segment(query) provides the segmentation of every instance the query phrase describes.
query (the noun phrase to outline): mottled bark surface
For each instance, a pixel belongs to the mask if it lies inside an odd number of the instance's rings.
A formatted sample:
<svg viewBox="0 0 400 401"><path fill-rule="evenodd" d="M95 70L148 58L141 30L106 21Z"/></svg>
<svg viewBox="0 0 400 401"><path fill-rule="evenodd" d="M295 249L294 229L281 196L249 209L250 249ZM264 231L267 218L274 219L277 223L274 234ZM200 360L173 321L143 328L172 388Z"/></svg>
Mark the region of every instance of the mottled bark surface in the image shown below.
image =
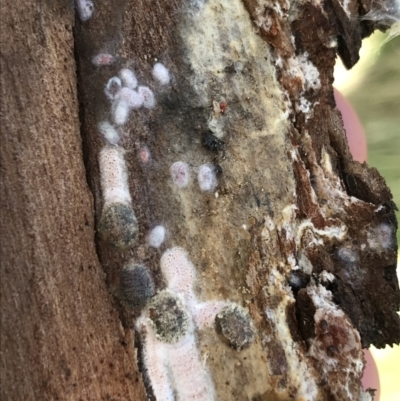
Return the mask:
<svg viewBox="0 0 400 401"><path fill-rule="evenodd" d="M372 23L359 23L358 15L368 12L370 6L353 0L343 5L337 1L290 3L247 0L169 2L120 0L115 2L96 2L93 16L85 22L75 20L70 2L21 6L8 1L2 7L1 58L2 66L2 261L1 294L2 312L1 363L2 399L140 400L155 396L155 384L145 351L161 343L144 332L137 343L140 358L136 358L134 323L142 310L117 301L119 272L126 263L139 263L148 269L159 291L169 284L160 272L160 257L169 247L184 247L197 272L194 290L199 301L232 301L248 309L255 329L255 341L241 352L230 348L212 326L195 332L195 346L210 376L217 400L370 400L370 394L362 392L360 380L363 367L362 347L400 342L399 304L400 300L395 270L396 252L394 206L389 189L376 171L352 161L332 92L334 58L338 52L350 68L357 61L361 38L373 31ZM104 92L105 84L123 68L134 69L140 85L147 85L155 92L156 108L132 110L127 123L118 128L128 172L132 205L140 228L134 247L119 251L94 234L104 206L98 157L107 142L97 129L100 121L112 121L115 110ZM207 163L218 171L218 186L211 192L202 192L196 179L200 167ZM180 189L173 184L169 168L176 161L189 163L190 185ZM151 247L145 239L150 229L161 223L167 230L166 241L158 248ZM154 62L160 61L170 69L171 84L162 86L151 76ZM170 385L178 398L187 372L179 377L179 360L175 361ZM109 65L94 65L93 56L110 53L116 60Z"/></svg>

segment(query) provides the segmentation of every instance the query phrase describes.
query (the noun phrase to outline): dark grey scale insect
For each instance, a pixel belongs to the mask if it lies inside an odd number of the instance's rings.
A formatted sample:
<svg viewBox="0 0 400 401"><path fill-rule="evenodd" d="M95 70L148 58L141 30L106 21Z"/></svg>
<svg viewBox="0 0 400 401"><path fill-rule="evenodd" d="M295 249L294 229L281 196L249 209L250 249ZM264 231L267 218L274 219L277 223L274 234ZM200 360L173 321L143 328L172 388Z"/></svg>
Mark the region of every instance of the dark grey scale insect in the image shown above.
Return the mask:
<svg viewBox="0 0 400 401"><path fill-rule="evenodd" d="M133 263L130 263L121 270L119 274L119 291L121 300L131 307L141 307L145 305L151 297L153 297L155 293L155 287L153 279L149 269L142 265Z"/></svg>
<svg viewBox="0 0 400 401"><path fill-rule="evenodd" d="M131 206L123 203L111 203L103 209L101 217L98 226L98 230L101 236L101 238L114 246L121 249L126 249L131 247L135 242L138 232L138 224L133 210Z"/></svg>
<svg viewBox="0 0 400 401"><path fill-rule="evenodd" d="M203 135L203 141L202 139L203 146L215 152L217 152L223 149L225 143L214 135L210 130Z"/></svg>
<svg viewBox="0 0 400 401"><path fill-rule="evenodd" d="M222 335L224 339L230 346L239 351L251 345L255 337L254 329L249 314L245 309L238 305L234 304L225 307L218 313L215 320L217 332Z"/></svg>
<svg viewBox="0 0 400 401"><path fill-rule="evenodd" d="M182 339L188 332L190 324L190 318L187 310L179 297L173 293L167 290L163 290L156 295L148 304L149 317L153 324L153 326L156 336L160 341L168 343L175 343Z"/></svg>

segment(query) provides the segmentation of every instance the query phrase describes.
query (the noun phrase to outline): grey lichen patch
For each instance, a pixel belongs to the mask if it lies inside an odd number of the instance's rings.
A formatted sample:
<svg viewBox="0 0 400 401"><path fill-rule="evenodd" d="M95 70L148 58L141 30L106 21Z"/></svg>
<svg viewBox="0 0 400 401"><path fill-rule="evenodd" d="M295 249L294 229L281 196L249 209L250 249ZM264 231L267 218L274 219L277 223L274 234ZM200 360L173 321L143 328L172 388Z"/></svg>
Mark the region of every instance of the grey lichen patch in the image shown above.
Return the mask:
<svg viewBox="0 0 400 401"><path fill-rule="evenodd" d="M181 299L175 294L167 290L163 290L156 295L151 301L148 306L149 313L149 317L152 322L156 336L160 341L168 343L175 343L182 339L188 332L190 324L190 318L188 312Z"/></svg>
<svg viewBox="0 0 400 401"><path fill-rule="evenodd" d="M119 291L121 299L130 307L140 307L146 304L146 303L155 293L155 287L153 279L148 268L142 265L134 263L129 263L119 272Z"/></svg>
<svg viewBox="0 0 400 401"><path fill-rule="evenodd" d="M248 312L243 308L236 304L225 306L218 314L215 319L217 331L221 334L228 344L239 351L251 345L255 337L254 329Z"/></svg>
<svg viewBox="0 0 400 401"><path fill-rule="evenodd" d="M131 206L123 203L112 203L104 207L98 226L98 230L103 240L104 240L116 247L122 249L130 248L134 243L138 233L138 224L133 210Z"/></svg>

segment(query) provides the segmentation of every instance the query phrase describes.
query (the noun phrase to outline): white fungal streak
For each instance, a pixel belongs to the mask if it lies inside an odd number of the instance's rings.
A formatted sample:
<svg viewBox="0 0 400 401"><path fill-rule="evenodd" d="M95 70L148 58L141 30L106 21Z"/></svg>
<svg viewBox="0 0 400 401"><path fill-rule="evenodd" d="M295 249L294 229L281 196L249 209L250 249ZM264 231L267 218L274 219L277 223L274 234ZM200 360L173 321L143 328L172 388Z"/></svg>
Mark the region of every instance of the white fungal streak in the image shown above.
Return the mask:
<svg viewBox="0 0 400 401"><path fill-rule="evenodd" d="M104 206L113 203L120 203L131 204L131 197L128 184L128 175L124 157L123 149L118 146L104 146L100 152L99 157L99 162L101 181L101 185L104 203Z"/></svg>
<svg viewBox="0 0 400 401"><path fill-rule="evenodd" d="M311 88L315 90L320 88L321 85L320 80L320 75L318 70L309 60L309 54L306 52L299 57L299 66L303 74L305 81L305 86L307 90Z"/></svg>
<svg viewBox="0 0 400 401"><path fill-rule="evenodd" d="M148 235L147 240L148 244L151 246L155 248L159 248L161 246L165 239L166 231L165 227L161 225L158 225L152 229Z"/></svg>
<svg viewBox="0 0 400 401"><path fill-rule="evenodd" d="M187 302L188 298L192 299L193 297L192 287L194 283L196 276L195 268L189 259L185 250L179 247L175 247L167 250L161 257L160 264L161 271L168 283L168 288L176 293L183 293Z"/></svg>
<svg viewBox="0 0 400 401"><path fill-rule="evenodd" d="M104 91L106 95L109 99L114 100L119 92L122 86L122 84L121 80L117 77L111 77L107 83Z"/></svg>
<svg viewBox="0 0 400 401"><path fill-rule="evenodd" d="M224 301L207 301L209 302L196 303L192 303L192 306L191 310L193 317L195 323L198 328L202 329L213 326L215 322L215 316L225 307L229 305L229 303Z"/></svg>
<svg viewBox="0 0 400 401"><path fill-rule="evenodd" d="M144 363L146 368L146 372L150 382L155 397L157 401L174 401L174 397L173 390L170 384L170 381L168 377L168 370L166 365L167 357L167 353L165 347L159 347L159 343L152 329L147 330L143 349ZM139 328L150 327L150 324L145 324L144 319L139 319L137 325Z"/></svg>
<svg viewBox="0 0 400 401"><path fill-rule="evenodd" d="M98 129L99 131L108 142L112 145L117 145L120 140L120 137L117 131L109 122L105 121L102 122L98 124Z"/></svg>
<svg viewBox="0 0 400 401"><path fill-rule="evenodd" d="M217 179L214 166L211 164L207 163L199 167L198 178L198 183L201 190L202 191L213 191L216 187L218 182Z"/></svg>
<svg viewBox="0 0 400 401"><path fill-rule="evenodd" d="M175 185L179 188L183 188L187 186L189 182L189 166L187 163L180 161L173 163L170 168L170 173L173 181Z"/></svg>
<svg viewBox="0 0 400 401"><path fill-rule="evenodd" d="M170 82L170 77L169 70L161 63L156 63L153 67L152 76L162 85L168 85Z"/></svg>
<svg viewBox="0 0 400 401"><path fill-rule="evenodd" d="M92 16L94 9L94 5L92 1L88 0L76 0L76 3L78 11L79 16L81 21L84 22L90 19Z"/></svg>
<svg viewBox="0 0 400 401"><path fill-rule="evenodd" d="M130 107L128 103L124 100L120 99L115 102L114 103L112 107L112 114L113 120L116 125L124 125L127 121L129 117Z"/></svg>
<svg viewBox="0 0 400 401"><path fill-rule="evenodd" d="M197 300L193 290L193 286L196 279L196 271L185 250L179 247L175 247L167 250L161 257L160 266L162 272L168 283L168 288L172 291L183 295L188 308L198 328L210 327L214 323L215 315L223 308L229 304L224 301L209 301L201 303Z"/></svg>
<svg viewBox="0 0 400 401"><path fill-rule="evenodd" d="M306 230L310 230L313 233L320 237L324 237L333 239L334 238L340 241L344 240L347 233L347 227L344 225L328 226L323 229L317 229L310 220L305 220L298 226L297 233L296 244L300 250L300 242L303 235ZM317 240L318 242L318 237Z"/></svg>
<svg viewBox="0 0 400 401"><path fill-rule="evenodd" d="M135 89L137 87L138 83L135 73L131 70L127 68L125 68L120 70L119 75L120 78L124 86L131 89Z"/></svg>
<svg viewBox="0 0 400 401"><path fill-rule="evenodd" d="M179 400L186 401L210 401L214 398L213 393L213 387L209 375L202 365L197 348L194 333L189 333L182 340L175 344L170 344L166 345L169 363L172 375L173 381L175 385Z"/></svg>
<svg viewBox="0 0 400 401"><path fill-rule="evenodd" d="M193 290L193 286L196 278L195 268L189 259L185 250L179 247L175 247L165 251L160 260L161 270L167 283L167 290L181 298L190 318L189 328L183 338L175 343L163 342L157 338L154 332L154 326L147 316L148 310L144 310L136 325L141 332L145 334L144 358L145 366L148 375L157 401L171 400L171 394L175 393L178 401L214 401L214 388L211 378L202 363L197 347L194 329L199 328L210 327L214 322L215 316L229 303L222 301L198 302Z"/></svg>
<svg viewBox="0 0 400 401"><path fill-rule="evenodd" d="M139 109L143 104L143 98L139 93L132 89L128 87L123 87L118 93L115 97L119 100L122 100L126 102L129 108L134 109Z"/></svg>
<svg viewBox="0 0 400 401"><path fill-rule="evenodd" d="M143 106L146 108L151 109L155 107L156 103L155 97L151 89L145 86L139 86L138 88L138 92L141 96L143 100Z"/></svg>

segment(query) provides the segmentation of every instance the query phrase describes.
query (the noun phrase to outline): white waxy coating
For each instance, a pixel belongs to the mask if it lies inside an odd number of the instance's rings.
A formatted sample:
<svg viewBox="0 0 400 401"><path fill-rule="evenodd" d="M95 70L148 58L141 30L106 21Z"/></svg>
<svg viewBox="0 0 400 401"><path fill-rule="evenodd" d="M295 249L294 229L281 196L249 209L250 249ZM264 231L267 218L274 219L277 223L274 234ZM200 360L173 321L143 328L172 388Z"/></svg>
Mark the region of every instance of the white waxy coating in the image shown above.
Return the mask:
<svg viewBox="0 0 400 401"><path fill-rule="evenodd" d="M107 83L104 91L107 97L112 100L115 99L120 90L122 86L121 80L117 77L111 77Z"/></svg>
<svg viewBox="0 0 400 401"><path fill-rule="evenodd" d="M122 100L126 102L129 108L133 109L137 109L143 106L143 99L141 95L137 92L134 90L127 87L123 87L116 96L117 100Z"/></svg>
<svg viewBox="0 0 400 401"><path fill-rule="evenodd" d="M208 301L206 302L197 303L191 302L188 306L193 317L194 322L198 328L203 329L207 327L212 327L215 323L215 318L218 313L226 306L230 305L230 303L225 301Z"/></svg>
<svg viewBox="0 0 400 401"><path fill-rule="evenodd" d="M338 255L341 260L347 263L355 263L359 261L359 257L356 251L349 247L340 247L338 251Z"/></svg>
<svg viewBox="0 0 400 401"><path fill-rule="evenodd" d="M121 99L118 99L113 105L112 109L112 113L113 121L114 121L116 125L124 125L127 121L129 117L130 108L131 109L126 101Z"/></svg>
<svg viewBox="0 0 400 401"><path fill-rule="evenodd" d="M305 89L310 89L311 88L315 90L320 88L321 85L320 80L320 75L318 70L312 63L309 59L309 55L306 51L304 54L299 57L299 66L303 74L305 82Z"/></svg>
<svg viewBox="0 0 400 401"><path fill-rule="evenodd" d="M176 391L179 400L192 401L210 401L214 400L214 387L211 378L202 363L200 357L197 347L196 340L194 333L189 333L179 342L175 344L167 344L166 347L169 365L176 387Z"/></svg>
<svg viewBox="0 0 400 401"><path fill-rule="evenodd" d="M189 166L187 163L180 161L173 163L170 168L170 171L172 179L175 185L179 188L183 188L187 186L189 182Z"/></svg>
<svg viewBox="0 0 400 401"><path fill-rule="evenodd" d="M138 92L142 98L143 100L143 106L146 108L151 109L155 107L156 103L156 101L153 93L151 89L145 86L139 86L138 88Z"/></svg>
<svg viewBox="0 0 400 401"><path fill-rule="evenodd" d="M367 234L367 238L368 244L372 250L379 252L383 252L393 247L395 243L395 231L391 225L383 223L373 228L368 230Z"/></svg>
<svg viewBox="0 0 400 401"><path fill-rule="evenodd" d="M81 21L84 22L90 19L92 16L94 9L94 5L92 1L88 0L76 0L77 7L79 16Z"/></svg>
<svg viewBox="0 0 400 401"><path fill-rule="evenodd" d="M194 266L189 259L185 250L179 247L175 247L167 250L162 256L160 262L160 268L168 284L169 289L175 292L182 292L186 295L191 294L196 275Z"/></svg>
<svg viewBox="0 0 400 401"><path fill-rule="evenodd" d="M143 327L147 327L147 332L144 343L143 352L143 357L146 370L156 400L171 401L175 399L173 391L168 375L168 370L166 364L167 353L164 347L160 346L160 342L157 340L154 332L150 325L145 324L146 319L142 317L138 319L137 326L139 330Z"/></svg>
<svg viewBox="0 0 400 401"><path fill-rule="evenodd" d="M140 160L143 164L147 164L151 160L151 156L150 151L147 146L142 146L139 150L138 155Z"/></svg>
<svg viewBox="0 0 400 401"><path fill-rule="evenodd" d="M170 77L169 70L161 63L156 63L153 67L152 76L162 85L168 85L170 82Z"/></svg>
<svg viewBox="0 0 400 401"><path fill-rule="evenodd" d="M124 86L131 89L135 89L137 86L138 82L135 73L131 70L127 68L125 68L120 70L119 75L123 85Z"/></svg>
<svg viewBox="0 0 400 401"><path fill-rule="evenodd" d="M108 142L113 145L117 145L120 141L120 137L116 129L107 121L102 122L98 124L98 129L99 131Z"/></svg>
<svg viewBox="0 0 400 401"><path fill-rule="evenodd" d="M131 199L128 183L128 175L123 153L123 149L118 146L106 146L101 149L99 156L99 162L102 193L104 202L104 206L114 203L120 203L131 204Z"/></svg>
<svg viewBox="0 0 400 401"><path fill-rule="evenodd" d="M148 244L151 246L155 248L159 248L161 246L165 239L166 231L165 227L161 225L158 225L152 229L148 235L147 240Z"/></svg>
<svg viewBox="0 0 400 401"><path fill-rule="evenodd" d="M216 187L218 182L217 179L214 166L211 164L207 163L199 167L198 178L199 188L200 186L201 191L213 191Z"/></svg>
<svg viewBox="0 0 400 401"><path fill-rule="evenodd" d="M213 401L215 397L215 392L212 380L202 360L197 344L194 329L214 326L216 314L229 304L224 301L198 302L192 288L194 283L196 274L195 268L189 259L185 250L179 247L174 247L166 251L162 256L160 262L161 270L167 283L167 288L165 292L180 300L188 315L190 323L180 340L173 342L164 341L154 332L155 327L149 317L149 311L145 309L136 324L137 329L146 334L144 344L144 364L155 396L160 400L171 401L175 398L187 401Z"/></svg>

